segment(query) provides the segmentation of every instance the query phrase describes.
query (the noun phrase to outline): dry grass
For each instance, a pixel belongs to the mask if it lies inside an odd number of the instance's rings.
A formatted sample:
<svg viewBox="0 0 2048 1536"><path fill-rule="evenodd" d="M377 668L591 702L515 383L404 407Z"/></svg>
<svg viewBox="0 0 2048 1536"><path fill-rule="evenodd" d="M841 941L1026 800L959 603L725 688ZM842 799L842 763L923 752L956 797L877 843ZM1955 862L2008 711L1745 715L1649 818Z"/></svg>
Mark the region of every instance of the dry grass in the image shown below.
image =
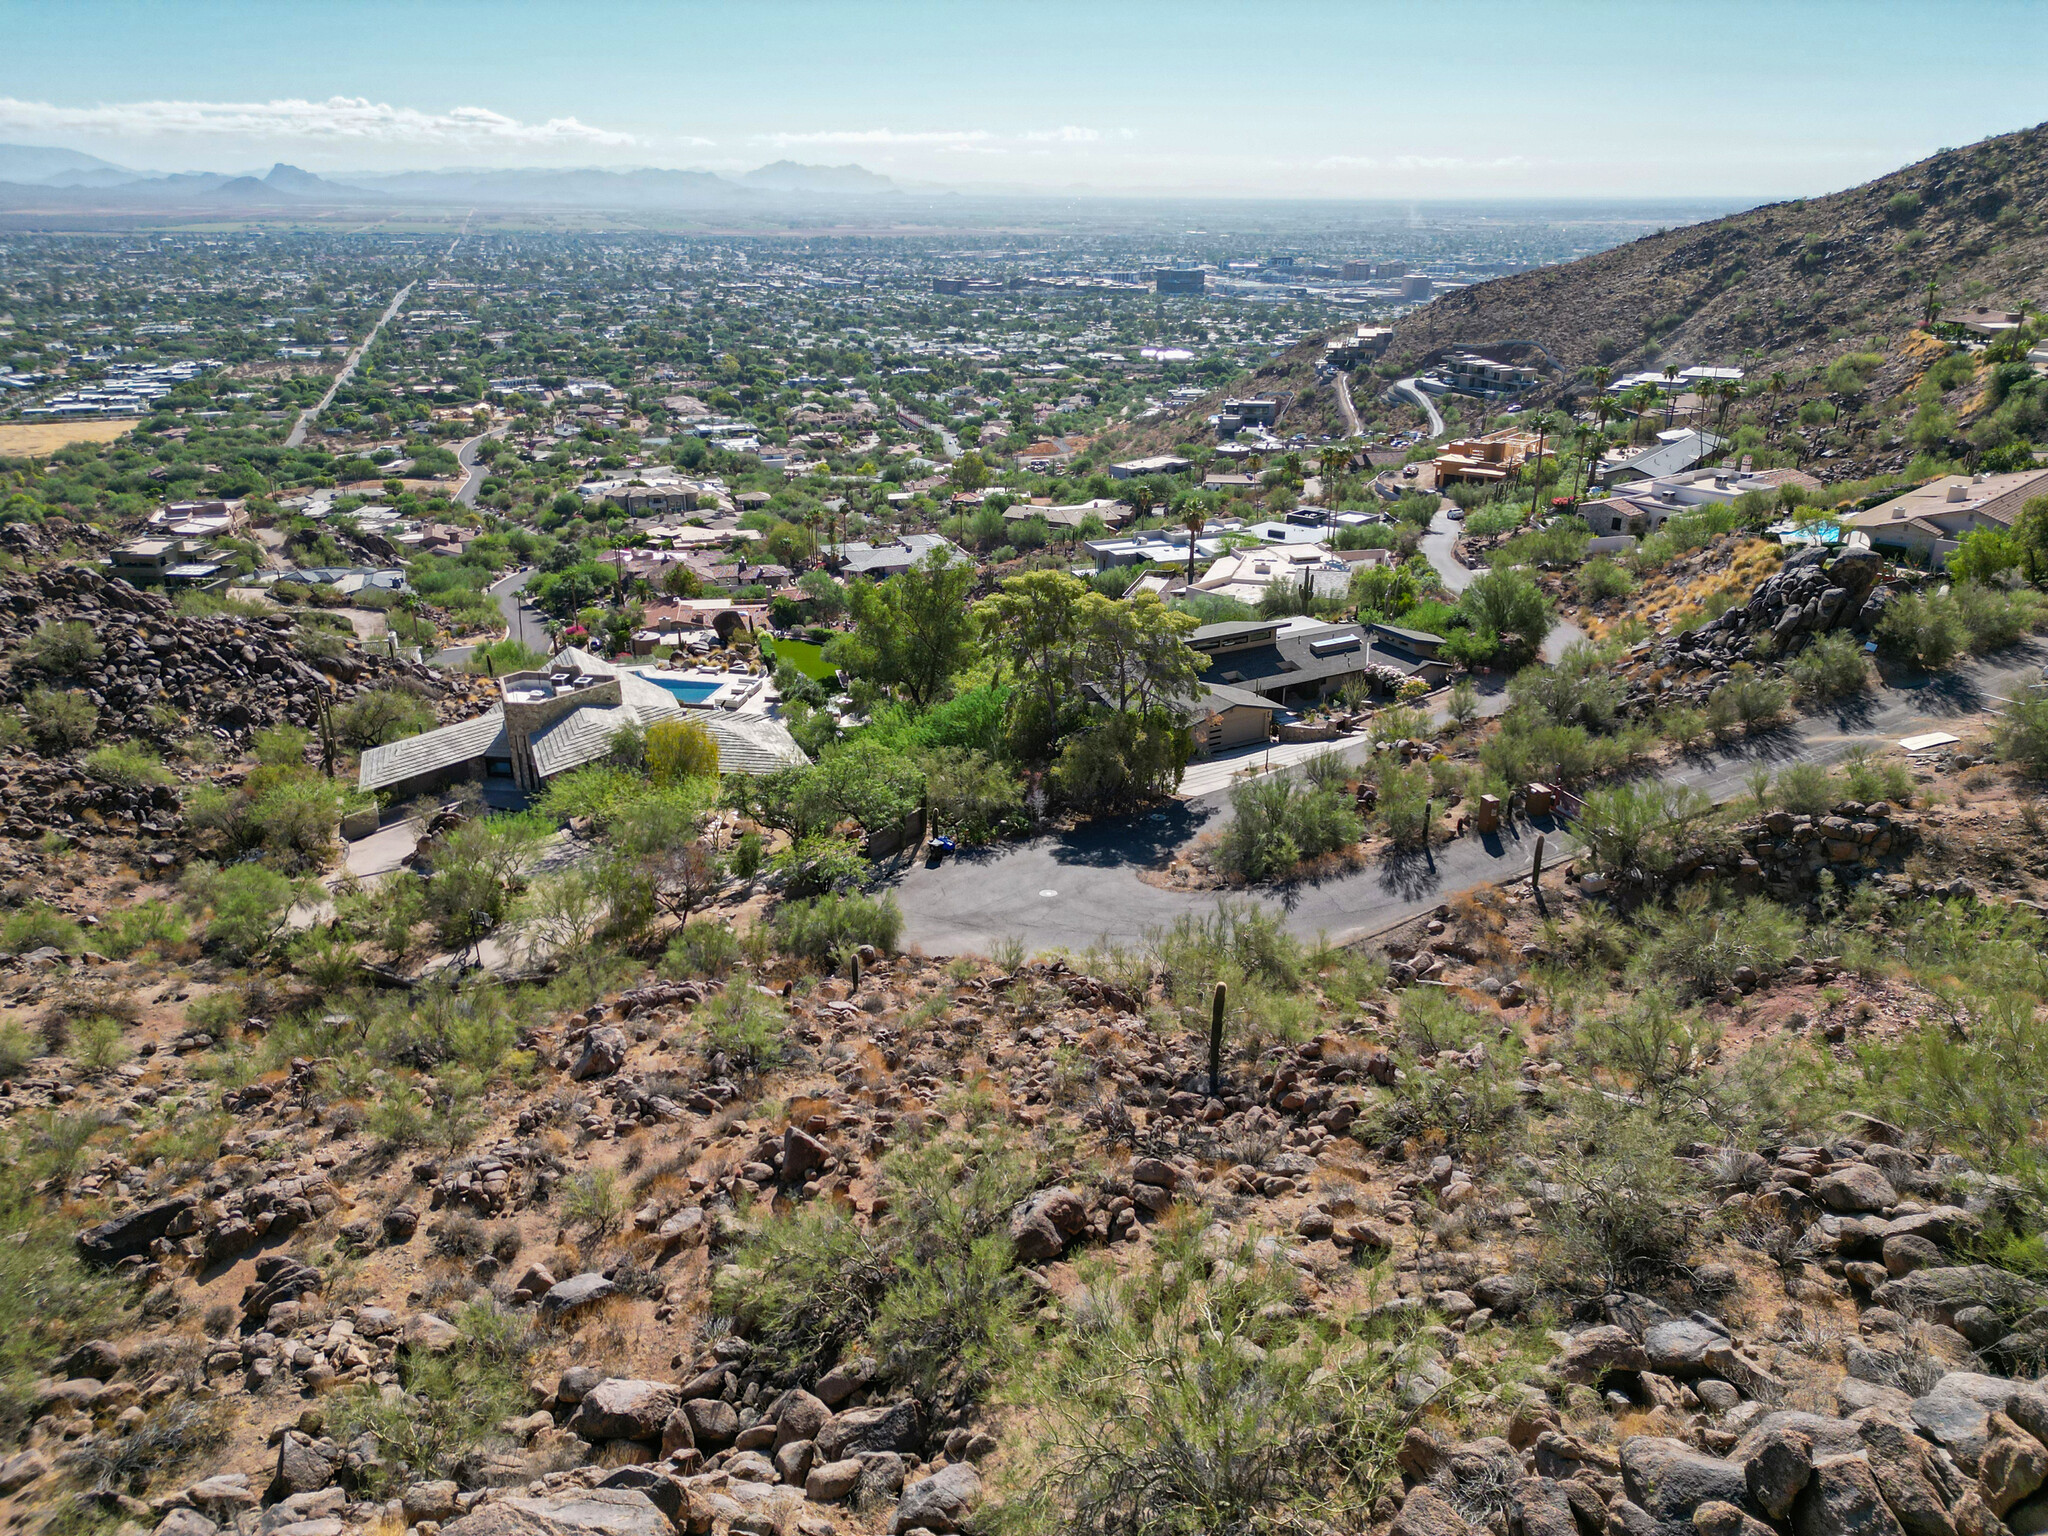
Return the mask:
<svg viewBox="0 0 2048 1536"><path fill-rule="evenodd" d="M68 421L23 423L0 425L0 456L46 456L72 443L104 443L113 441L133 430L138 423L132 419L116 421Z"/></svg>

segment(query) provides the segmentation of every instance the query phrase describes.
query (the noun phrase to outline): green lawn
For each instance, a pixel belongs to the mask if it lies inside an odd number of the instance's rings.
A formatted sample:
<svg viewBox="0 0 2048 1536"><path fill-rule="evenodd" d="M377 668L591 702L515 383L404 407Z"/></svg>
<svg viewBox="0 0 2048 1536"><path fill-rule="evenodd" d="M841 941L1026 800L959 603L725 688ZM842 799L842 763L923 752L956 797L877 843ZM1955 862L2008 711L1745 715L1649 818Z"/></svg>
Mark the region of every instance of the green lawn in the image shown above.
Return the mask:
<svg viewBox="0 0 2048 1536"><path fill-rule="evenodd" d="M835 671L823 661L821 646L808 642L778 640L766 642L766 647L772 654L777 665L786 663L816 680L829 685L834 683Z"/></svg>

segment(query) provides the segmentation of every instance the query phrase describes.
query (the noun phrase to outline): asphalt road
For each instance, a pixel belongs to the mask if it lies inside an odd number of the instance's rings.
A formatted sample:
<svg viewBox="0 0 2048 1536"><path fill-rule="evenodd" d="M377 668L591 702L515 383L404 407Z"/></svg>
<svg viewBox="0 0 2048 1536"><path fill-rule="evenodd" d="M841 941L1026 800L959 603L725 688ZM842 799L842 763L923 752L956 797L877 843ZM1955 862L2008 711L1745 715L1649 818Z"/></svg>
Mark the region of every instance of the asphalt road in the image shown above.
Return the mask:
<svg viewBox="0 0 2048 1536"><path fill-rule="evenodd" d="M525 568L504 578L486 590L494 597L505 620L505 638L518 639L544 656L550 651L543 615L525 603L521 594L534 572ZM475 651L475 646L464 645L445 648L429 659L431 665L448 668L466 665Z"/></svg>
<svg viewBox="0 0 2048 1536"><path fill-rule="evenodd" d="M409 282L397 293L363 341L348 356L343 366L319 401L302 413L286 439L285 447L300 447L311 424L330 403L341 387L351 380L361 360L383 327L399 309L415 285Z"/></svg>
<svg viewBox="0 0 2048 1536"><path fill-rule="evenodd" d="M1441 502L1429 529L1421 541L1421 551L1452 594L1462 593L1479 572L1462 564L1455 556L1455 545L1462 527L1447 514L1456 504L1446 499ZM1569 647L1585 639L1585 631L1570 620L1558 618L1541 648L1541 656L1546 662L1555 663Z"/></svg>
<svg viewBox="0 0 2048 1536"><path fill-rule="evenodd" d="M509 422L495 426L484 433L463 442L457 450L458 461L466 472L464 481L454 499L464 507L474 507L482 484L489 474L487 468L477 463L477 452L483 442L491 438L502 437L509 427Z"/></svg>
<svg viewBox="0 0 2048 1536"><path fill-rule="evenodd" d="M1432 437L1443 435L1446 424L1428 393L1421 390L1414 377L1397 379L1391 388L1394 392L1407 398L1425 411L1430 423Z"/></svg>
<svg viewBox="0 0 2048 1536"><path fill-rule="evenodd" d="M1344 421L1347 437L1359 437L1362 431L1360 419L1351 395L1349 377L1345 371L1339 369L1334 375L1335 391L1341 415Z"/></svg>
<svg viewBox="0 0 2048 1536"><path fill-rule="evenodd" d="M1079 951L1104 938L1130 943L1182 916L1212 913L1218 894L1168 891L1142 882L1138 871L1229 820L1228 794L1220 792L1145 815L1088 826L1072 834L964 851L934 868L919 864L888 879L906 917L902 942L932 954L987 952L1004 937L1020 937L1032 951L1063 947ZM1691 784L1721 803L1746 794L1749 775L1759 764L1775 772L1796 762L1833 763L1861 744L1881 753L1896 750L1896 739L1976 714L2038 679L2048 659L2048 644L2037 639L1943 675L1880 690L1777 730L1688 756L1663 776L1672 782ZM1485 838L1465 837L1436 849L1257 898L1281 909L1289 929L1304 938L1323 933L1336 943L1356 939L1421 914L1460 891L1528 873L1538 832L1546 836L1545 866L1577 850L1568 831L1546 817ZM1344 748L1350 756L1364 752L1360 741Z"/></svg>

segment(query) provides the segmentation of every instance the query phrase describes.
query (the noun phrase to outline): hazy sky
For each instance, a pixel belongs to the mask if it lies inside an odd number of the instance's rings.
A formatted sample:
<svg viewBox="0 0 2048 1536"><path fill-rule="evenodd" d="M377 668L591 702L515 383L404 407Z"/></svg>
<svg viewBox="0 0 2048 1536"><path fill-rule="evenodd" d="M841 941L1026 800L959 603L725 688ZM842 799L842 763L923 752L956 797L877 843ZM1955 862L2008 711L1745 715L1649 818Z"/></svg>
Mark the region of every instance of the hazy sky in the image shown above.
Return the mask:
<svg viewBox="0 0 2048 1536"><path fill-rule="evenodd" d="M861 164L904 181L1058 189L1360 197L1548 195L1774 197L1851 185L1936 150L2048 119L2048 87L2040 68L2048 11L2038 0L1657 0L1494 3L1360 0L1012 0L1008 3L842 0L585 0L570 5L494 0L0 0L0 142L66 146L142 168L244 170L282 159L319 171L546 164L746 169L776 159Z"/></svg>

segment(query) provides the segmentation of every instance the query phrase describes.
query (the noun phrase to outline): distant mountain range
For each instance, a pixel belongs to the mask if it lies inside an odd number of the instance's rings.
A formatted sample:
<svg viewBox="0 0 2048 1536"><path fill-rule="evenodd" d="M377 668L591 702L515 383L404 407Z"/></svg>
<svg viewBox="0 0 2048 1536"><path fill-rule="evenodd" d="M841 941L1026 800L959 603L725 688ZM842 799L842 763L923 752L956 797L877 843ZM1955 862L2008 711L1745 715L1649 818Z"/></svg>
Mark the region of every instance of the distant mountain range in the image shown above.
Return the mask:
<svg viewBox="0 0 2048 1536"><path fill-rule="evenodd" d="M753 206L776 200L877 196L901 191L893 181L857 165L815 166L782 160L730 179L702 170L523 169L369 174L333 180L281 162L261 176L211 172L164 174L128 169L73 150L0 144L0 202L17 206L59 193L64 203L108 208L224 200L250 205L413 203L637 209Z"/></svg>

